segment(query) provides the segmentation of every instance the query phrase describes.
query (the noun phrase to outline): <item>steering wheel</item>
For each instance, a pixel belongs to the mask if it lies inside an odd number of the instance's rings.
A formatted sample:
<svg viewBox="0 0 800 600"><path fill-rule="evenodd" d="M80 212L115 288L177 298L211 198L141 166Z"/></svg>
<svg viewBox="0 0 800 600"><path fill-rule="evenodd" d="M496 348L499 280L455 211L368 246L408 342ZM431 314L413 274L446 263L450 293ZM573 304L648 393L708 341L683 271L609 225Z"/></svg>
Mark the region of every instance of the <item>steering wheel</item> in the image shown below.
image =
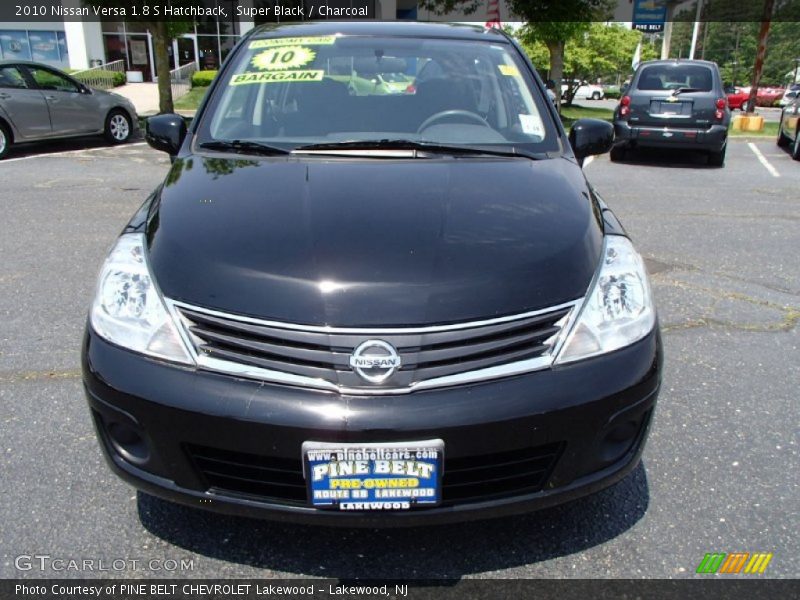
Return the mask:
<svg viewBox="0 0 800 600"><path fill-rule="evenodd" d="M476 113L470 111L458 109L451 109L438 112L427 118L418 128L417 133L420 133L427 128L436 122L451 117L464 117L471 121L476 122L486 127L490 127L484 118Z"/></svg>

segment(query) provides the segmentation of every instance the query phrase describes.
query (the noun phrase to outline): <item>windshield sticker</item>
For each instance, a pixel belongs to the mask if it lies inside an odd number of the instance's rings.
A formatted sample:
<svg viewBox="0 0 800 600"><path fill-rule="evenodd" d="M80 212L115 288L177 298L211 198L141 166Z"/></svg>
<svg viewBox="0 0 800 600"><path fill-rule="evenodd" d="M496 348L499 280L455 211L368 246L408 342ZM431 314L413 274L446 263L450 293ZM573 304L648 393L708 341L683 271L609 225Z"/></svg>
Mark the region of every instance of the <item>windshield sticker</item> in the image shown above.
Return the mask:
<svg viewBox="0 0 800 600"><path fill-rule="evenodd" d="M545 134L543 122L538 115L518 114L523 133L530 135L535 135L543 138Z"/></svg>
<svg viewBox="0 0 800 600"><path fill-rule="evenodd" d="M256 40L250 43L248 49L257 49L281 46L306 45L330 45L335 44L336 36L318 36L314 37L294 37Z"/></svg>
<svg viewBox="0 0 800 600"><path fill-rule="evenodd" d="M318 82L323 80L324 74L324 70L299 70L295 71L257 72L247 72L235 75L231 79L229 85L234 86L253 84L275 83L288 82Z"/></svg>
<svg viewBox="0 0 800 600"><path fill-rule="evenodd" d="M284 70L301 68L314 60L316 56L316 52L314 50L300 46L287 46L266 50L257 54L250 60L253 67L263 70Z"/></svg>
<svg viewBox="0 0 800 600"><path fill-rule="evenodd" d="M505 76L518 77L520 76L520 72L515 65L500 64L498 67L499 71Z"/></svg>

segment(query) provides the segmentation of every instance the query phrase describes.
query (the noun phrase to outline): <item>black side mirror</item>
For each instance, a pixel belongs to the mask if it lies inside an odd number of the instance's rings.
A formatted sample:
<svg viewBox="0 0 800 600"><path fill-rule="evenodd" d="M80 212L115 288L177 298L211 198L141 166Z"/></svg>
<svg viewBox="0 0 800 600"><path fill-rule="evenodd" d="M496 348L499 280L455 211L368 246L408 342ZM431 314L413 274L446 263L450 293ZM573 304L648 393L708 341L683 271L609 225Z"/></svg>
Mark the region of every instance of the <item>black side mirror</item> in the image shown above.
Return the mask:
<svg viewBox="0 0 800 600"><path fill-rule="evenodd" d="M571 128L569 135L569 142L580 165L587 156L602 154L611 150L614 138L614 128L611 123L598 119L584 118L576 121Z"/></svg>
<svg viewBox="0 0 800 600"><path fill-rule="evenodd" d="M151 117L147 120L147 124L145 138L148 144L154 149L165 152L172 156L177 155L187 134L187 128L185 120L180 115L174 114L163 114Z"/></svg>
<svg viewBox="0 0 800 600"><path fill-rule="evenodd" d="M90 95L92 92L91 88L84 84L80 84L80 92L81 94Z"/></svg>

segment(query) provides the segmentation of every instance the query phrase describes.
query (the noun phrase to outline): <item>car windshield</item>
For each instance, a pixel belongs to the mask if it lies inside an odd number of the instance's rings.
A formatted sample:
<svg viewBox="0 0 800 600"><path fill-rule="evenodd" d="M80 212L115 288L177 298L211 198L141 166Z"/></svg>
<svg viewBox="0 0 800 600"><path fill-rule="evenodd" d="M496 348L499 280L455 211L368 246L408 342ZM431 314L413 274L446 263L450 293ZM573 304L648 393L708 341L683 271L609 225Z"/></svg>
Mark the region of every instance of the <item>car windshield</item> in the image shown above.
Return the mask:
<svg viewBox="0 0 800 600"><path fill-rule="evenodd" d="M256 142L287 150L323 144L326 148L341 143L369 142L374 149L377 142L388 141L396 148L398 141L441 146L478 147L530 154L559 150L558 137L544 100L515 48L499 40L494 42L409 38L344 36L319 36L311 37L251 39L237 52L221 79L198 128L198 141L207 147L217 141Z"/></svg>
<svg viewBox="0 0 800 600"><path fill-rule="evenodd" d="M642 69L637 85L637 89L650 91L663 90L674 90L686 88L696 91L711 91L713 82L711 68L697 65L663 64L647 66Z"/></svg>

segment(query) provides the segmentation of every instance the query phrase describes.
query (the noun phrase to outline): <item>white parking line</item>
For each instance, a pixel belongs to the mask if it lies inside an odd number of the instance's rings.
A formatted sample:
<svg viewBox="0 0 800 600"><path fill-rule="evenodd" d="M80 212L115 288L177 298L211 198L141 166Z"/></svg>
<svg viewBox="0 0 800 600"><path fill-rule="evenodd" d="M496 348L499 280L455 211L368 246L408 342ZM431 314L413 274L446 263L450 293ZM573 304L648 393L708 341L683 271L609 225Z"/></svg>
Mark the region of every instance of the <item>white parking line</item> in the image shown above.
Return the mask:
<svg viewBox="0 0 800 600"><path fill-rule="evenodd" d="M780 177L780 175L776 169L769 162L766 158L755 145L754 143L748 141L748 145L759 161L767 170L773 177Z"/></svg>
<svg viewBox="0 0 800 600"><path fill-rule="evenodd" d="M0 165L18 161L22 161L39 158L66 157L77 155L82 155L91 152L110 149L113 146L101 146L99 147L66 151L40 154L36 154L15 158L5 159L0 161ZM146 145L146 142L138 142L123 145L118 148L123 149L139 146Z"/></svg>

